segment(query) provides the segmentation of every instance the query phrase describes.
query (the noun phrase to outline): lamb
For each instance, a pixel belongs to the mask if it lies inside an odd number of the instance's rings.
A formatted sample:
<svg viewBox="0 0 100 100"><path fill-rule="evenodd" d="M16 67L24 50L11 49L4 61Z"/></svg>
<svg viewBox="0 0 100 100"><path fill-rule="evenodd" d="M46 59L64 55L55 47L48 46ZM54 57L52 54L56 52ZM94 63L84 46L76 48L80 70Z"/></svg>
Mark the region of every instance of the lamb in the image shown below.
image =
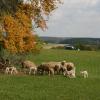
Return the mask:
<svg viewBox="0 0 100 100"><path fill-rule="evenodd" d="M29 75L32 74L32 71L35 76L37 72L37 67L30 67L29 71Z"/></svg>
<svg viewBox="0 0 100 100"><path fill-rule="evenodd" d="M9 74L13 75L18 74L18 72L16 68L17 67L11 66L13 67L6 67L5 72L5 74Z"/></svg>
<svg viewBox="0 0 100 100"><path fill-rule="evenodd" d="M76 76L75 75L75 71L74 70L68 71L67 71L66 75L67 73L67 77L71 78L75 78Z"/></svg>
<svg viewBox="0 0 100 100"><path fill-rule="evenodd" d="M18 72L16 68L17 67L10 67L12 68L11 72L11 76L13 73L13 75L18 74Z"/></svg>
<svg viewBox="0 0 100 100"><path fill-rule="evenodd" d="M24 69L28 69L29 70L29 74L31 74L33 71L34 75L37 73L37 69L36 65L32 62L28 60L27 60L23 62L22 63L22 68Z"/></svg>
<svg viewBox="0 0 100 100"><path fill-rule="evenodd" d="M84 78L88 78L88 73L85 69L84 71L80 71L80 73Z"/></svg>

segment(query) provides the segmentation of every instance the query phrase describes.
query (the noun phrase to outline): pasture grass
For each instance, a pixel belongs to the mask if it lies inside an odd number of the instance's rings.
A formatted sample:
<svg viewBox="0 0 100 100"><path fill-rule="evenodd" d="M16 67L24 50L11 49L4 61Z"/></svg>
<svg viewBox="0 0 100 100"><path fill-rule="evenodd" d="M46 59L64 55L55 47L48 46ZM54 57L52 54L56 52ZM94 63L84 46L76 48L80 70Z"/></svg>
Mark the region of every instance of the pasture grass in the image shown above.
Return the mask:
<svg viewBox="0 0 100 100"><path fill-rule="evenodd" d="M49 75L39 76L21 75L12 76L8 75L0 75L0 100L100 100L100 59L100 52L92 51L75 51L57 50L42 50L40 54L36 55L31 55L33 54L28 55L26 59L36 62L36 64L40 64L41 62L52 61L60 61L65 60L70 61L75 63L76 69L77 78L73 79L71 79L67 78L62 75L48 76ZM80 76L79 71L82 70L87 70L89 73L89 78L85 79Z"/></svg>

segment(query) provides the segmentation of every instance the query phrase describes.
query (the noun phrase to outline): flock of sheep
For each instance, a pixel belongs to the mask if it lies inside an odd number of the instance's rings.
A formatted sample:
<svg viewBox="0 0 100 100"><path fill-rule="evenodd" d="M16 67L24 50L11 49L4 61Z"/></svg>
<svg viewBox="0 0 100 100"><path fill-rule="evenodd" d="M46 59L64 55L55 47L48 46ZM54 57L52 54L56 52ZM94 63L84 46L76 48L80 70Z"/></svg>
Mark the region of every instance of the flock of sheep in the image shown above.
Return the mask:
<svg viewBox="0 0 100 100"><path fill-rule="evenodd" d="M49 76L57 74L61 74L67 77L72 78L76 78L76 69L74 63L70 62L63 61L59 62L53 62L55 61L41 63L40 65L36 66L36 64L28 60L24 61L20 64L22 64L21 70L23 70L25 74L26 73L28 72L29 75L34 74L34 75L38 74L41 75L48 74ZM5 72L6 74L10 74L13 75L14 73L14 75L19 73L20 72L16 69L17 68L13 66L11 67L6 67ZM84 71L80 71L80 75L84 77L85 78L89 77L88 76L88 72L86 70Z"/></svg>

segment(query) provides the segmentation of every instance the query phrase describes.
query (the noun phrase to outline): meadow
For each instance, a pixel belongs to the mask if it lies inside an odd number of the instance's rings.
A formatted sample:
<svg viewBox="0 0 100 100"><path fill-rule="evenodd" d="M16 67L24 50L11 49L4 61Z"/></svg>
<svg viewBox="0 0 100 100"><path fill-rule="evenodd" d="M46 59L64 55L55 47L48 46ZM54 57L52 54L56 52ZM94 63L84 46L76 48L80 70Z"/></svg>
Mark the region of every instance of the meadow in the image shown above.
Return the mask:
<svg viewBox="0 0 100 100"><path fill-rule="evenodd" d="M8 75L0 75L0 100L100 100L100 52L98 51L74 51L58 50L54 49L56 50L45 50L41 51L41 53L37 55L34 55L30 54L25 58L35 62L38 66L41 62L54 61L60 61L64 60L72 62L74 62L76 67L76 77L75 79L71 79L67 78L62 75L58 75L52 76L45 75L41 76L37 75L36 76L30 75L18 75L14 76ZM86 79L80 76L79 71L82 70L87 70L89 74L89 77Z"/></svg>

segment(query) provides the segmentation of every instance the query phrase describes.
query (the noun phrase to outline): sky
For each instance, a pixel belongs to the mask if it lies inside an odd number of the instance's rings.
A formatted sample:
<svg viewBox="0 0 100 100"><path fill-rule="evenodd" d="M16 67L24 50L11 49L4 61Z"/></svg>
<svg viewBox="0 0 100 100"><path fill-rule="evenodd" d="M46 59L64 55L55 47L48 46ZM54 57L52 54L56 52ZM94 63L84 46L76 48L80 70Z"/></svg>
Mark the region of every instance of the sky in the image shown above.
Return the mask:
<svg viewBox="0 0 100 100"><path fill-rule="evenodd" d="M36 30L38 31L36 31L39 36L43 36L60 37L85 37L100 38L100 0L63 0L64 4L62 4L50 15L49 20L47 23L48 28L49 29L45 31L45 32L39 29Z"/></svg>

